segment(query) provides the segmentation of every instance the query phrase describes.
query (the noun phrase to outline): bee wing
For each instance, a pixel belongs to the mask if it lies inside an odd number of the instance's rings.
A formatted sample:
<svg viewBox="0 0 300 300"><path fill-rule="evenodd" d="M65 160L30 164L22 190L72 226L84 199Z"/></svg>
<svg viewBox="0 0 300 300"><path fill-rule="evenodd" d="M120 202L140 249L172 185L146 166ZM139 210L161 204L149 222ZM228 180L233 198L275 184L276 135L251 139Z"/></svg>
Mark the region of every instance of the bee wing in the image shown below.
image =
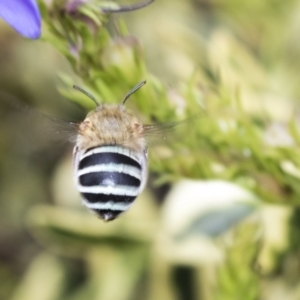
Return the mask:
<svg viewBox="0 0 300 300"><path fill-rule="evenodd" d="M22 102L14 96L1 91L0 93L2 129L5 128L6 131L9 132L14 141L14 145L19 145L24 152L33 153L36 151L42 151L48 147L58 149L65 145L65 144L74 142L77 132L77 124L53 117L27 105Z"/></svg>
<svg viewBox="0 0 300 300"><path fill-rule="evenodd" d="M149 124L149 125L147 124L143 125L144 130L145 134L145 135L149 135L161 132L172 129L181 123L182 122L169 122L167 123Z"/></svg>
<svg viewBox="0 0 300 300"><path fill-rule="evenodd" d="M144 130L144 134L149 146L153 147L154 146L164 146L170 149L175 149L175 145L184 144L184 140L189 137L187 133L194 131L197 125L197 121L201 115L200 114L196 114L179 121L178 121L148 125L143 126Z"/></svg>
<svg viewBox="0 0 300 300"><path fill-rule="evenodd" d="M181 121L177 121L164 123L160 123L148 125L143 125L144 133L145 137L148 138L159 138L166 139L167 137L174 136L177 130L176 127L182 128L182 125L187 125L191 123L190 121L191 121L196 117L192 117L192 118L185 119Z"/></svg>
<svg viewBox="0 0 300 300"><path fill-rule="evenodd" d="M147 141L148 146L152 147L165 145L171 143L175 139L178 134L178 130L177 129L178 125L180 125L185 122L183 121L180 121L176 122L172 122L153 124L147 124L143 125L144 133L144 135Z"/></svg>
<svg viewBox="0 0 300 300"><path fill-rule="evenodd" d="M72 122L61 119L45 114L39 111L37 117L40 119L39 122L44 128L45 133L47 133L52 140L62 141L71 143L75 143L75 140L77 135L79 123L75 122Z"/></svg>

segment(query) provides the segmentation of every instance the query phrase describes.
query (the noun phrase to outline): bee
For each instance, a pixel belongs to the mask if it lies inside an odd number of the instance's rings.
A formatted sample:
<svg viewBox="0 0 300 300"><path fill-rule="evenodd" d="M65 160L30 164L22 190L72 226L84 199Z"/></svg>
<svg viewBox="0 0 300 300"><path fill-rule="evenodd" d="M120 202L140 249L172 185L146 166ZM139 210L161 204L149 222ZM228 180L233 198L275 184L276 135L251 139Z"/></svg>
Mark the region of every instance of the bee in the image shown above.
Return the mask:
<svg viewBox="0 0 300 300"><path fill-rule="evenodd" d="M81 195L83 204L89 209L96 213L99 217L105 221L111 221L130 208L137 196L141 193L145 186L147 178L147 163L148 159L147 146L145 134L152 127L144 124L136 117L125 109L125 103L130 96L144 85L147 81L143 81L131 89L126 95L120 104L99 104L92 95L75 85L74 88L82 92L93 100L97 105L96 109L90 112L83 121L79 124L76 141L73 152L74 175L77 188Z"/></svg>

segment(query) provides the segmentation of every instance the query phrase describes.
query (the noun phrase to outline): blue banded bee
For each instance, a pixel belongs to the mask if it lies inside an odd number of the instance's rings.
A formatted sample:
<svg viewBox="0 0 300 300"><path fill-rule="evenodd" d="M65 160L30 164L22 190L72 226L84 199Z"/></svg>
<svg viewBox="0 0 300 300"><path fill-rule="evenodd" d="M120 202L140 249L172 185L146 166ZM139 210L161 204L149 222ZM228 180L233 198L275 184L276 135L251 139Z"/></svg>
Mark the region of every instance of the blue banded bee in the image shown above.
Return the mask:
<svg viewBox="0 0 300 300"><path fill-rule="evenodd" d="M98 215L105 221L109 221L113 220L130 207L137 196L141 193L145 186L147 178L147 147L145 137L147 130L151 130L151 126L143 125L140 120L125 109L124 105L127 99L136 91L144 85L147 81L143 81L137 85L126 95L121 104L117 105L111 104L99 104L94 97L79 87L75 86L73 87L90 97L97 105L96 109L90 112L82 123L79 124L77 138L73 153L75 182L81 195L83 204Z"/></svg>
<svg viewBox="0 0 300 300"><path fill-rule="evenodd" d="M54 141L57 145L68 141L75 145L73 151L73 161L74 177L77 188L81 195L83 204L105 221L112 221L122 213L129 209L138 195L143 191L147 180L147 166L148 158L146 137L160 135L161 131L173 127L183 122L177 122L149 125L145 125L135 116L126 110L124 105L129 97L147 82L143 81L128 92L120 104L101 104L90 94L76 85L75 88L91 98L97 105L96 109L90 112L81 123L67 122L53 117L23 105L16 99L9 99L9 105L13 105L14 109L23 113L25 121L25 129L28 123L32 124L33 120L39 124L38 132L31 133L34 127L30 125L30 135L24 132L26 144L25 148L34 146L36 140ZM37 136L40 132L44 136Z"/></svg>

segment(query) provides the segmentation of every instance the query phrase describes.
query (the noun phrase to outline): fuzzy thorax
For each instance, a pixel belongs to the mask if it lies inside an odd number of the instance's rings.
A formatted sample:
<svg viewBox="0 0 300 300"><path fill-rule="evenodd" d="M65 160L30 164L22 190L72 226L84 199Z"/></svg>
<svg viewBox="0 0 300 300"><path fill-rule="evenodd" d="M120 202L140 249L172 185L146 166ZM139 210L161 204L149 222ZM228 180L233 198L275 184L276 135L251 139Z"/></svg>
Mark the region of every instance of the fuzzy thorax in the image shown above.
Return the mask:
<svg viewBox="0 0 300 300"><path fill-rule="evenodd" d="M119 145L134 151L144 151L146 148L146 142L144 136L144 131L143 124L134 116L125 110L125 108L121 105L104 105L99 106L93 111L89 113L84 121L79 126L77 141L77 145L81 151L82 150L104 145Z"/></svg>

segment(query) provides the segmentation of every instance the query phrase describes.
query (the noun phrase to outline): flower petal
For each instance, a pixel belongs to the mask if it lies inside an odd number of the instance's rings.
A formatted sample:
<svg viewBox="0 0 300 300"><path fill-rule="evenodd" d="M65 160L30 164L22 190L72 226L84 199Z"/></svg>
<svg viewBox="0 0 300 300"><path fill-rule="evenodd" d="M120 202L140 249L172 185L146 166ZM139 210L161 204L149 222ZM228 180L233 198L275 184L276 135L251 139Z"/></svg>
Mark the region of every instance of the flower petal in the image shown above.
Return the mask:
<svg viewBox="0 0 300 300"><path fill-rule="evenodd" d="M0 17L15 29L19 33L23 36L28 38L35 39L39 38L41 33L41 19L38 7L35 0L0 0Z"/></svg>

